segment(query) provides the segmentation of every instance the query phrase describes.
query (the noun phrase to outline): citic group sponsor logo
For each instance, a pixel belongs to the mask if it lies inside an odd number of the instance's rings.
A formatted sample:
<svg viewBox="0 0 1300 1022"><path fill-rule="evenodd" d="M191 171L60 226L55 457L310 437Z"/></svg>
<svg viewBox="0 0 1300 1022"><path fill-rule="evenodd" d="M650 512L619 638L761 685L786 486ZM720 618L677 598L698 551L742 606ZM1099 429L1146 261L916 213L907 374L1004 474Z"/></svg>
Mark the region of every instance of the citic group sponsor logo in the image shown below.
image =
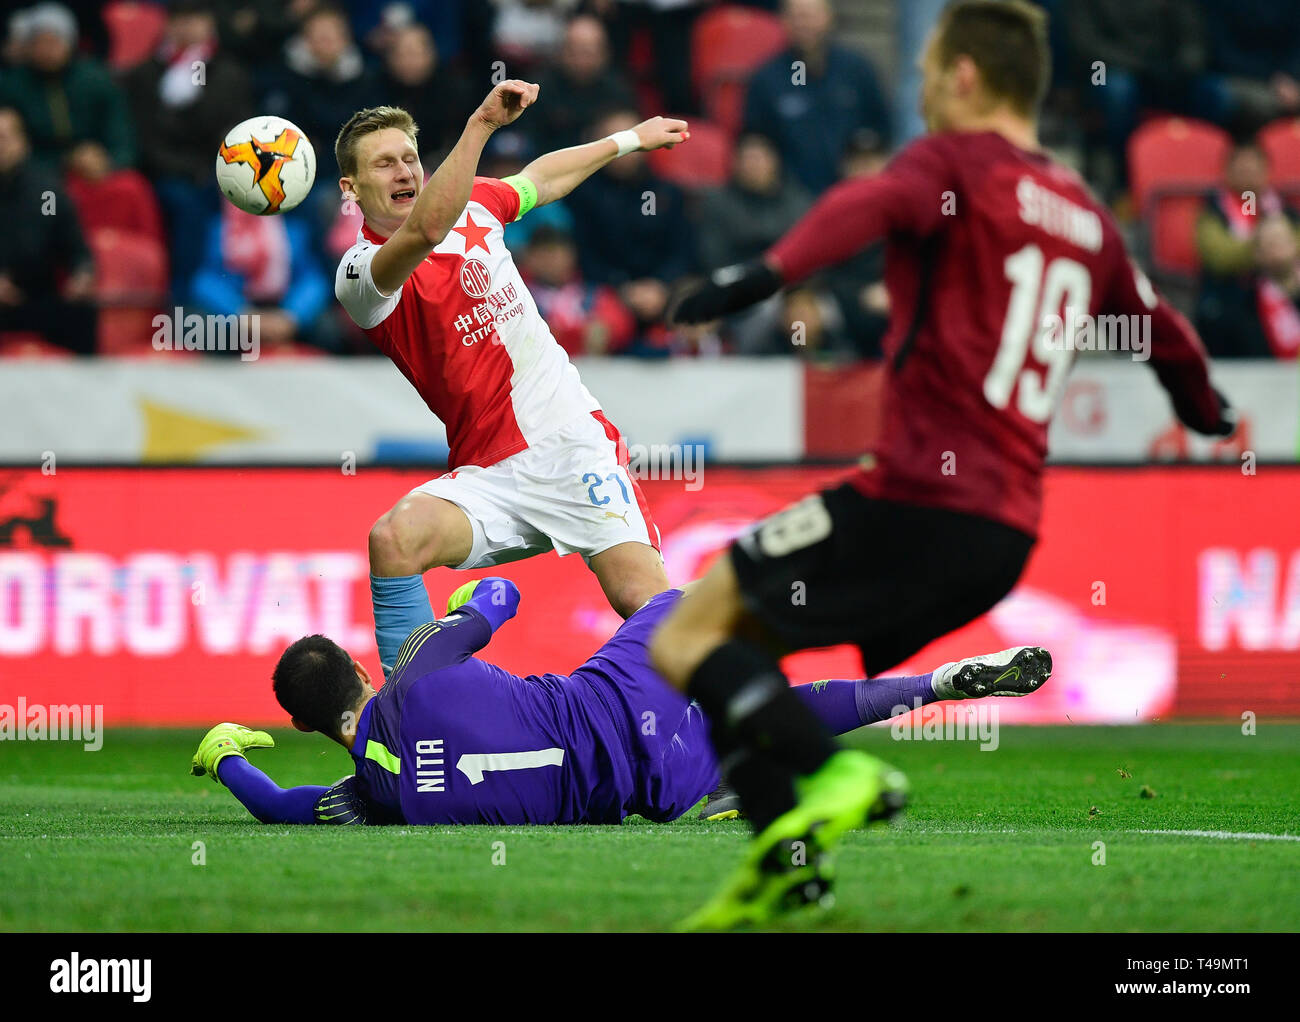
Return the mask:
<svg viewBox="0 0 1300 1022"><path fill-rule="evenodd" d="M486 297L491 286L491 275L487 268L479 259L469 259L462 265L460 274L462 288L469 297L477 299L482 299Z"/></svg>

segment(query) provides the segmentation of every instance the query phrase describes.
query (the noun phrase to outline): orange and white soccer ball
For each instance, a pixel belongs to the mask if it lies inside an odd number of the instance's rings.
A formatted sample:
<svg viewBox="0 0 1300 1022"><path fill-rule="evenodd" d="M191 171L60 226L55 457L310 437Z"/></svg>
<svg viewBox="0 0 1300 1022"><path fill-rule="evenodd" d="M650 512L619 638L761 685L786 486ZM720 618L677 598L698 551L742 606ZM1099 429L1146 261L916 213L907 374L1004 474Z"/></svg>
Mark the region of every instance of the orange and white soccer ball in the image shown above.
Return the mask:
<svg viewBox="0 0 1300 1022"><path fill-rule="evenodd" d="M245 120L230 130L220 145L216 160L216 175L221 191L236 207L250 214L269 215L291 210L304 200L313 185L316 171L316 159L313 147L302 130L286 119L267 115Z"/></svg>

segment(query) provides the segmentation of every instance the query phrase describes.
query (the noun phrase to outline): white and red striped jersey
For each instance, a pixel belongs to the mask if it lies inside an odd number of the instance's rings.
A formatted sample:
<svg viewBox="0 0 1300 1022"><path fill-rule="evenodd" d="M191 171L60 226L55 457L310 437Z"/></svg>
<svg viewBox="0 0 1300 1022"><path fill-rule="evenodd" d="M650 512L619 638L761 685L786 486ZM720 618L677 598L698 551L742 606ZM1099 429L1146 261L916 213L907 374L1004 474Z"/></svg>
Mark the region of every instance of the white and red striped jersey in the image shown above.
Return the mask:
<svg viewBox="0 0 1300 1022"><path fill-rule="evenodd" d="M511 183L477 176L467 206L455 226L397 291L385 297L372 281L371 261L385 239L363 225L355 245L344 254L336 274L335 289L339 301L380 350L388 355L446 427L450 449L449 466L488 466L523 450L548 433L599 408L538 311L504 242L503 226L520 216L520 194Z"/></svg>

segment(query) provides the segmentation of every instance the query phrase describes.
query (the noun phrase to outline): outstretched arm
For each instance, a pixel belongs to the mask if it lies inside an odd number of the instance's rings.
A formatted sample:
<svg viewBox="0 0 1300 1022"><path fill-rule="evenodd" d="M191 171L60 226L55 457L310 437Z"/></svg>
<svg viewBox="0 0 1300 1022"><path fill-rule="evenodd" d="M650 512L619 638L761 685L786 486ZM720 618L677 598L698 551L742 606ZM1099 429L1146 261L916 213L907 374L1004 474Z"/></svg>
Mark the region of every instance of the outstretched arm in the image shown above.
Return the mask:
<svg viewBox="0 0 1300 1022"><path fill-rule="evenodd" d="M585 180L614 159L633 151L648 151L677 144L690 139L686 121L656 116L629 129L596 141L547 153L530 162L521 172L537 189L536 205L540 206L564 197Z"/></svg>
<svg viewBox="0 0 1300 1022"><path fill-rule="evenodd" d="M210 776L226 785L240 802L261 822L307 824L317 822L314 810L317 802L329 789L322 786L302 786L283 790L261 771L247 762L245 752L255 748L274 748L274 742L269 734L228 722L214 726L204 737L191 761L191 774L198 776Z"/></svg>
<svg viewBox="0 0 1300 1022"><path fill-rule="evenodd" d="M1146 317L1150 326L1150 346L1147 354L1159 381L1168 394L1178 419L1190 428L1204 435L1230 436L1236 428L1236 415L1226 398L1211 385L1207 355L1193 326L1158 293L1140 270L1123 258L1117 268L1103 308L1103 312Z"/></svg>
<svg viewBox="0 0 1300 1022"><path fill-rule="evenodd" d="M330 790L327 786L305 785L282 789L269 776L242 757L230 756L219 763L217 769L218 778L260 823L301 824L317 824L316 806L323 795Z"/></svg>
<svg viewBox="0 0 1300 1022"><path fill-rule="evenodd" d="M517 613L521 595L516 585L508 579L501 577L488 577L469 582L455 590L448 599L447 616L465 608L476 611L486 619L493 633Z"/></svg>
<svg viewBox="0 0 1300 1022"><path fill-rule="evenodd" d="M514 583L502 577L488 577L464 584L450 595L444 617L421 624L409 633L397 652L389 678L393 679L419 655L422 671L461 662L486 646L497 629L517 613L520 594Z"/></svg>
<svg viewBox="0 0 1300 1022"><path fill-rule="evenodd" d="M371 275L376 286L383 294L392 295L442 240L455 224L469 200L477 167L483 148L493 131L514 121L537 98L538 86L510 79L497 85L471 117L459 140L420 192L408 217L376 253L371 264Z"/></svg>
<svg viewBox="0 0 1300 1022"><path fill-rule="evenodd" d="M709 279L679 298L667 317L674 323L710 322L761 301L785 286L801 281L819 270L846 261L891 232L905 232L922 237L939 229L956 190L950 163L936 145L924 139L903 151L878 175L847 180L829 189L814 206L760 258L716 270Z"/></svg>

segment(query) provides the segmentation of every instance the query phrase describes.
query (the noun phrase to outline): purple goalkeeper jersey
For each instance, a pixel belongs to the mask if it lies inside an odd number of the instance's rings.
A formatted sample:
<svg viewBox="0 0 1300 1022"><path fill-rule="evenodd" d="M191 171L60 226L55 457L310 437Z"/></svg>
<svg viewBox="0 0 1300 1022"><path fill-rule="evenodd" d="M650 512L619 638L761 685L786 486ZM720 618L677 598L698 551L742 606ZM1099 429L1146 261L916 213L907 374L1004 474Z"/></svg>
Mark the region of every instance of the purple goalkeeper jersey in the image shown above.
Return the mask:
<svg viewBox="0 0 1300 1022"><path fill-rule="evenodd" d="M493 630L487 618L469 605L447 618L418 627L404 643L389 679L361 713L352 750L357 775L346 783L371 808L371 820L398 819L411 824L517 824L616 823L633 813L661 822L681 816L716 785L718 770L703 714L650 667L647 648L650 635L681 594L672 589L649 600L589 660L570 675L517 676L471 655L487 645Z"/></svg>

